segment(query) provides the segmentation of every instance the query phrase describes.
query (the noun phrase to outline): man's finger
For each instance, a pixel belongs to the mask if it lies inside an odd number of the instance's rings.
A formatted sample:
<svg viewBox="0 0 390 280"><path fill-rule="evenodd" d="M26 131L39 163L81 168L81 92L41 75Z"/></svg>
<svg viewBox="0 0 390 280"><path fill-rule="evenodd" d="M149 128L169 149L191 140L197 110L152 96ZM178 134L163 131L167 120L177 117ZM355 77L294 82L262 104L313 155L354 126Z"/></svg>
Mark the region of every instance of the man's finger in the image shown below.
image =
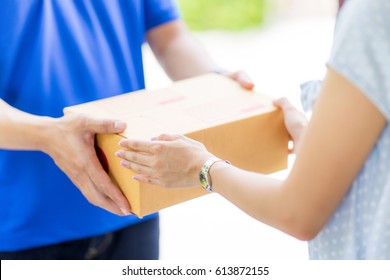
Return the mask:
<svg viewBox="0 0 390 280"><path fill-rule="evenodd" d="M231 73L229 76L233 79L235 80L244 88L251 90L254 88L254 85L252 81L245 71L239 71L237 72Z"/></svg>
<svg viewBox="0 0 390 280"><path fill-rule="evenodd" d="M93 131L94 133L105 134L118 133L123 132L126 128L126 123L122 121L118 120L98 119L89 119L85 122L87 122L87 127Z"/></svg>
<svg viewBox="0 0 390 280"><path fill-rule="evenodd" d="M130 207L128 202L126 198L120 190L111 180L107 173L103 169L100 163L97 158L98 157L93 157L90 162L86 169L87 174L97 189L97 191L106 196L110 198L121 211L123 215L130 215ZM106 205L100 206L107 209Z"/></svg>

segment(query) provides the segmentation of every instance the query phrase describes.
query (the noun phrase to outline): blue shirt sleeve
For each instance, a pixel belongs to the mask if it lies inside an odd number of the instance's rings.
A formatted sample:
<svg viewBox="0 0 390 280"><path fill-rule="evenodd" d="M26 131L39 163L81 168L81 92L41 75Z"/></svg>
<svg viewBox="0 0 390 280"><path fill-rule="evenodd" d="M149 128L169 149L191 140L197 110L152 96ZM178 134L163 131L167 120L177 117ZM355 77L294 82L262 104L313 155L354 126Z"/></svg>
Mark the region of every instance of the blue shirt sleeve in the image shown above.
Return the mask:
<svg viewBox="0 0 390 280"><path fill-rule="evenodd" d="M144 0L145 10L145 22L146 30L149 30L157 26L179 18L180 16L178 8L174 0Z"/></svg>
<svg viewBox="0 0 390 280"><path fill-rule="evenodd" d="M380 110L388 121L390 118L390 13L390 3L386 0L350 0L345 5L340 14L336 29L333 47L328 65L334 69L350 81L363 92L376 107Z"/></svg>

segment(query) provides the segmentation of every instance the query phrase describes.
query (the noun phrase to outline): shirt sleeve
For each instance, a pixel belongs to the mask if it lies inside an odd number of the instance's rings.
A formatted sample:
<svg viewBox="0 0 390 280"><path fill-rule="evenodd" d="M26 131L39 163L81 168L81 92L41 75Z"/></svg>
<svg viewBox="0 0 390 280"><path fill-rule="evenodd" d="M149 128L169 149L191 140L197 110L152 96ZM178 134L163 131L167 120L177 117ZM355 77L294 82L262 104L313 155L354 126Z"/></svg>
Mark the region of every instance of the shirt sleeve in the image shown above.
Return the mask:
<svg viewBox="0 0 390 280"><path fill-rule="evenodd" d="M390 12L390 2L387 0L348 0L340 13L335 32L334 43L328 65L346 78L362 91L376 107L380 110L388 121L390 118Z"/></svg>
<svg viewBox="0 0 390 280"><path fill-rule="evenodd" d="M300 96L302 107L305 112L306 113L310 113L313 109L315 103L319 95L322 84L322 80L312 80L314 81L309 81L304 83L300 85L301 90L301 94Z"/></svg>
<svg viewBox="0 0 390 280"><path fill-rule="evenodd" d="M177 6L175 0L144 0L145 10L145 20L146 30L149 30L160 25L176 19L180 18L180 14Z"/></svg>

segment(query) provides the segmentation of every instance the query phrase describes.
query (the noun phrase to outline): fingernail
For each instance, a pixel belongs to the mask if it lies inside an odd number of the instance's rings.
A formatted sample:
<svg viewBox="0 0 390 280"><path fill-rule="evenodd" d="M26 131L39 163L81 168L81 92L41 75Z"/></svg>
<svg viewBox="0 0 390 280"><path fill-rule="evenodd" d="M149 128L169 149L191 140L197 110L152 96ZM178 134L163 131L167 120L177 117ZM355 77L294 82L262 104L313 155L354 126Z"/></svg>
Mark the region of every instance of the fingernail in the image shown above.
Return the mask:
<svg viewBox="0 0 390 280"><path fill-rule="evenodd" d="M253 87L254 85L254 84L250 79L246 78L242 81L244 81L244 84L245 82L248 87Z"/></svg>
<svg viewBox="0 0 390 280"><path fill-rule="evenodd" d="M139 176L138 175L134 175L132 178L135 180L139 180Z"/></svg>
<svg viewBox="0 0 390 280"><path fill-rule="evenodd" d="M127 140L123 139L119 141L118 144L119 145L123 147L127 146L125 145L126 141Z"/></svg>
<svg viewBox="0 0 390 280"><path fill-rule="evenodd" d="M119 151L115 152L115 156L120 157L124 156L123 155L123 151L121 150L117 150Z"/></svg>
<svg viewBox="0 0 390 280"><path fill-rule="evenodd" d="M122 121L115 121L114 125L115 129L122 130L124 130L126 127L126 123Z"/></svg>
<svg viewBox="0 0 390 280"><path fill-rule="evenodd" d="M120 208L121 212L125 215L127 215L125 216L132 214L124 208Z"/></svg>

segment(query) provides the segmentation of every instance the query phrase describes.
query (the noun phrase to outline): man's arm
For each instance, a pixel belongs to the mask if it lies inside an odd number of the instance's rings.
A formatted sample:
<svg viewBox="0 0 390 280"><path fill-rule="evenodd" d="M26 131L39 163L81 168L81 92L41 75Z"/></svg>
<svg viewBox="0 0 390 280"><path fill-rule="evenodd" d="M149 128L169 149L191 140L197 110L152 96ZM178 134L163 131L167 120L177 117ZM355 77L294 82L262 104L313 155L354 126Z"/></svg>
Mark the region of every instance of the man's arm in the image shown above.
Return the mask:
<svg viewBox="0 0 390 280"><path fill-rule="evenodd" d="M58 119L33 115L16 109L0 99L0 149L19 150L35 150L44 152L50 156L61 170L66 174L92 204L103 208L118 215L129 214L130 210L127 200L117 187L113 184L108 176L102 168L94 150L94 138L96 133L117 133L123 131L126 126L124 123L113 120L106 120L96 119L81 115L75 114L67 115Z"/></svg>
<svg viewBox="0 0 390 280"><path fill-rule="evenodd" d="M244 71L240 71L231 73L220 69L214 62L202 46L194 38L182 20L176 20L151 29L147 34L147 40L155 56L165 71L172 80L178 80L214 71L218 71L235 80L241 84L244 88L252 89L254 85Z"/></svg>

